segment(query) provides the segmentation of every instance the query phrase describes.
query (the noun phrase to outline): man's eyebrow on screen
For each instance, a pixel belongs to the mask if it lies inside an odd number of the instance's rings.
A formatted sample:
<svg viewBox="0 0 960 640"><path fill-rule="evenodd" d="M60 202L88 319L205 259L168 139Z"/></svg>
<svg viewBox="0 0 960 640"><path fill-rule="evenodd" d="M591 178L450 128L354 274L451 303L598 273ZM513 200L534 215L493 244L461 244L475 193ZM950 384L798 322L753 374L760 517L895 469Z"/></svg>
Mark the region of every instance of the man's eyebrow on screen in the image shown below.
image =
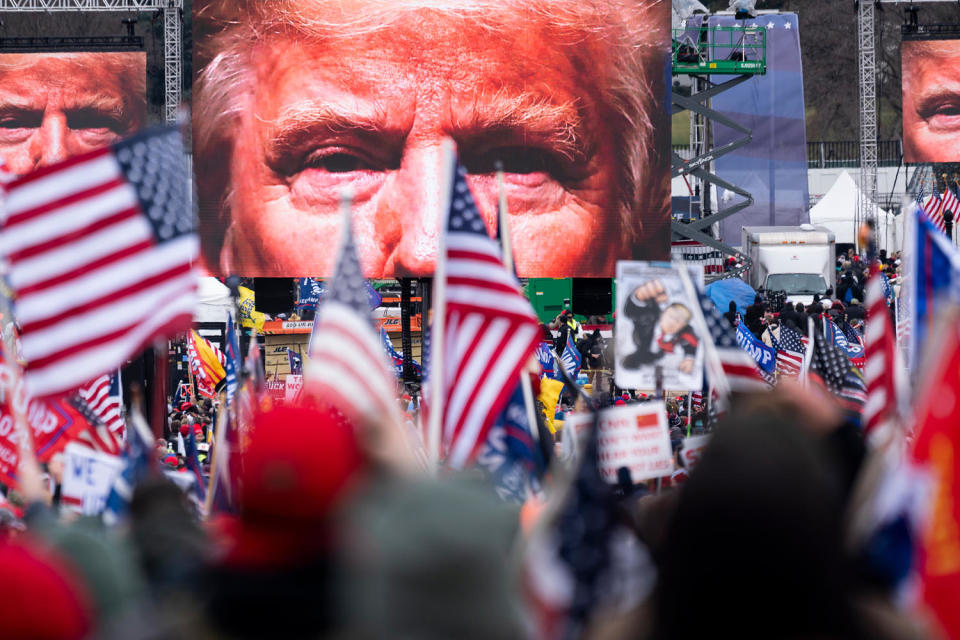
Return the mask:
<svg viewBox="0 0 960 640"><path fill-rule="evenodd" d="M541 143L570 161L582 161L590 152L582 126L582 120L575 101L555 103L533 94L522 94L509 99L505 96L471 102L460 107L451 107L442 128L461 145ZM358 101L350 105L318 101L304 101L288 106L275 118L268 120L267 159L272 164L283 161L288 154L301 151L304 145L323 136L351 135L381 146L401 148L413 124L413 114L405 112L402 117L391 122L386 105Z"/></svg>

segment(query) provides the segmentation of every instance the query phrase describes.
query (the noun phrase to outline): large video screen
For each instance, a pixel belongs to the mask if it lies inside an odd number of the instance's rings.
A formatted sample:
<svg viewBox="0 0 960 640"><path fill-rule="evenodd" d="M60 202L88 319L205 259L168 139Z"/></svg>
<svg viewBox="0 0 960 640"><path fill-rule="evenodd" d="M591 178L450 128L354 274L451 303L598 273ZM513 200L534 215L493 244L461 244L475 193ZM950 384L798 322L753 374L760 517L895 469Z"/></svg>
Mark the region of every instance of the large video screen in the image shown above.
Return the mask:
<svg viewBox="0 0 960 640"><path fill-rule="evenodd" d="M670 0L359 0L347 3L324 1L194 0L194 157L203 251L208 268L214 273L261 277L330 276L341 228L337 196L347 187L354 193L353 228L366 277L429 276L435 268L444 184L441 140L452 138L489 231L494 234L499 190L494 166L502 161L508 214L518 274L525 277L614 277L617 259L669 257L670 126L667 93L670 29Z"/></svg>
<svg viewBox="0 0 960 640"><path fill-rule="evenodd" d="M146 52L81 52L77 53L0 53L0 156L13 173L21 175L81 153L112 143L143 127L146 120Z"/></svg>
<svg viewBox="0 0 960 640"><path fill-rule="evenodd" d="M960 39L954 40L907 40L902 43L903 133L903 145L904 161L912 163L960 162Z"/></svg>

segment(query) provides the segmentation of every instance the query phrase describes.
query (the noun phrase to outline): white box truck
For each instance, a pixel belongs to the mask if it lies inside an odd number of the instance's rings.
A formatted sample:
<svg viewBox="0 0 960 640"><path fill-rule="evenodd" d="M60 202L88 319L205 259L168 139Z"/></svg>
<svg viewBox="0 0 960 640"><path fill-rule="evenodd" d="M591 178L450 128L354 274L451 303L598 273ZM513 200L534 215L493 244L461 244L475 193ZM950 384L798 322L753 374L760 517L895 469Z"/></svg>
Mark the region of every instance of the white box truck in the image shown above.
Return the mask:
<svg viewBox="0 0 960 640"><path fill-rule="evenodd" d="M823 227L806 224L798 226L743 227L741 251L753 261L750 269L744 273L744 279L751 287L768 291L785 291L788 301L810 304L815 294L825 294L828 288L836 289L836 271L835 236L831 231Z"/></svg>

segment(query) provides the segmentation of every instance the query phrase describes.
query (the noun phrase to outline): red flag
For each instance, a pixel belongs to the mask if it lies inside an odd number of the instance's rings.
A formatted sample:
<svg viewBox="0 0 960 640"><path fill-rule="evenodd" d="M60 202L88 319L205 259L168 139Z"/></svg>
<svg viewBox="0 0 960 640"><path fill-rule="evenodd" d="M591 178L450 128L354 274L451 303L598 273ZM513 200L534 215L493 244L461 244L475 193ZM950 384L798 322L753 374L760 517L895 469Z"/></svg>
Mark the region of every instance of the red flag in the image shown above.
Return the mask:
<svg viewBox="0 0 960 640"><path fill-rule="evenodd" d="M918 570L922 586L922 596L945 630L947 637L960 638L960 609L957 598L960 593L960 422L956 417L960 408L960 342L954 317L949 330L943 332L939 360L932 369L929 383L924 386L916 414L916 434L912 455L915 463L927 470L931 477L933 488L930 516L922 529Z"/></svg>
<svg viewBox="0 0 960 640"><path fill-rule="evenodd" d="M15 315L22 328L21 337L27 390L34 398L67 392L123 364L132 355L158 338L189 329L195 302L196 279L191 267L199 249L188 199L188 177L179 132L173 127L141 134L106 148L76 156L56 165L43 168L8 183L0 241L0 258L9 261L9 282L16 295Z"/></svg>

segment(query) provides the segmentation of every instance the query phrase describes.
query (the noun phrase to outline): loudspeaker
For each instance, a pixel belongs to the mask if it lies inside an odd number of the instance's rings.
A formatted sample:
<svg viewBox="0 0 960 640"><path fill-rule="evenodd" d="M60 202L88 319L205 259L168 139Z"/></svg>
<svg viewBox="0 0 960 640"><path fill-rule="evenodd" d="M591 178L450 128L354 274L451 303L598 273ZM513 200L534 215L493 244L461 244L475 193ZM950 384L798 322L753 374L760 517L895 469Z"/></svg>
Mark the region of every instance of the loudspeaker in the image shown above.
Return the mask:
<svg viewBox="0 0 960 640"><path fill-rule="evenodd" d="M572 278L572 306L574 313L585 316L598 315L605 316L611 313L613 307L612 302L612 278Z"/></svg>
<svg viewBox="0 0 960 640"><path fill-rule="evenodd" d="M281 313L290 314L293 310L296 303L294 296L295 280L291 278L254 278L254 283L256 310L274 316Z"/></svg>

